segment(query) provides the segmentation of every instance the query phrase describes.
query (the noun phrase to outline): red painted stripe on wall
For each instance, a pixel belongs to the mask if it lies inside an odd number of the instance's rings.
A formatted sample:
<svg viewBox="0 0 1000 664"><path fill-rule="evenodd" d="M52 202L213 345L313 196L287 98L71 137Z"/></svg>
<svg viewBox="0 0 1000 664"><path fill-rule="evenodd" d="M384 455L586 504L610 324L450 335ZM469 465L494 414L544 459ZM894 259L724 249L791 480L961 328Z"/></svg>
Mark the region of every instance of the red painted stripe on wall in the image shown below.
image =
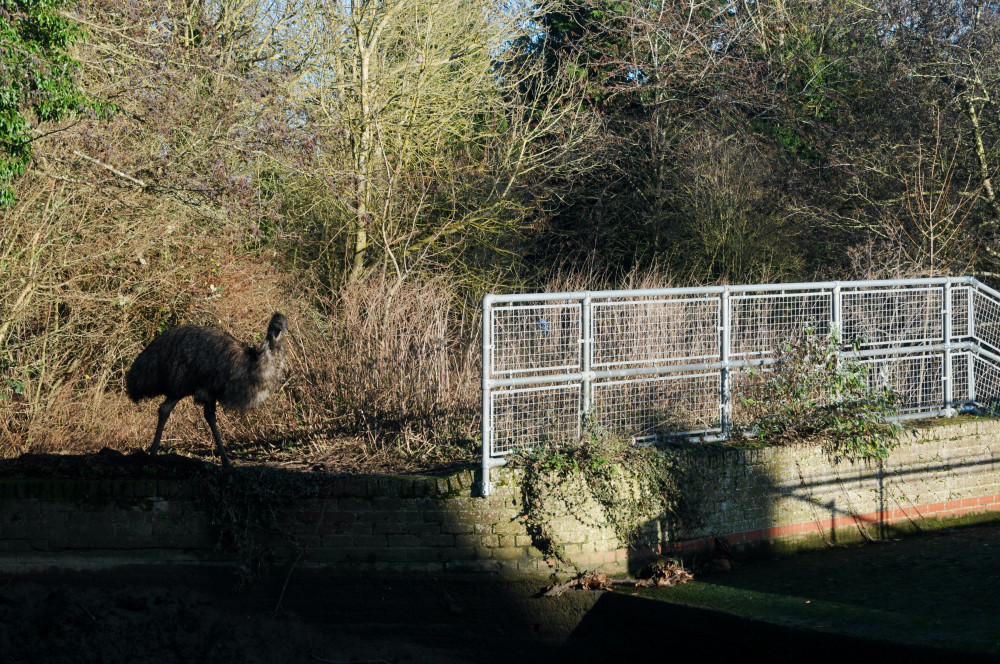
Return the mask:
<svg viewBox="0 0 1000 664"><path fill-rule="evenodd" d="M990 511L1000 511L1000 494L990 495L893 509L817 520L729 534L724 537L730 543L749 542L774 539L801 534L855 526L860 523L865 525L879 523L889 524L914 518L959 516ZM683 541L681 548L685 550L694 550L704 548L713 542L711 538Z"/></svg>

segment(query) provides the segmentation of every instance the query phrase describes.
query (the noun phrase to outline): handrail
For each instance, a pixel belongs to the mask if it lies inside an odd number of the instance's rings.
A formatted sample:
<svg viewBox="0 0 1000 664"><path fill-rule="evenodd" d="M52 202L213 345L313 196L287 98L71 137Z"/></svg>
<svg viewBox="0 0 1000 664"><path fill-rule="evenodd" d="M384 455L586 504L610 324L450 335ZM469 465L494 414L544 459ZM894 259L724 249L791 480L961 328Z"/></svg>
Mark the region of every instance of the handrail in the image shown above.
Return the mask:
<svg viewBox="0 0 1000 664"><path fill-rule="evenodd" d="M929 286L950 284L972 286L990 293L999 300L1000 294L972 277L935 277L903 279L783 283L775 284L747 284L731 286L720 285L714 286L642 289L583 291L573 291L546 293L489 294L484 297L483 304L495 305L501 303L511 303L562 300L581 301L588 298L593 299L637 297L653 297L671 295L722 294L723 292L738 293L816 290L824 292L837 288L899 287L924 285Z"/></svg>
<svg viewBox="0 0 1000 664"><path fill-rule="evenodd" d="M542 429L552 417L578 431L602 389L605 407L618 404L615 386L676 384L699 385L699 394L706 395L705 381L718 380L719 418L698 429L699 439L724 437L728 430L733 372L750 367L768 367L782 361L781 353L768 348L766 338L801 333L814 323L831 330L872 330L876 337L867 348L839 351L841 357L875 362L879 367L898 362L920 362L920 394L938 393L938 402L921 401L899 417L908 418L952 414L956 405L1000 397L986 392L1000 387L982 384L975 357L1000 371L1000 349L978 335L981 323L972 293L976 292L1000 305L1000 292L971 277L924 278L647 289L580 291L549 293L488 294L483 299L483 366L482 370L483 494L489 494L489 468L504 464L508 451L530 444L530 436L571 435ZM968 311L968 322L952 330L955 303ZM507 427L503 446L496 450L493 437L499 426ZM622 349L630 343L649 355L630 356ZM934 389L925 372L938 371L941 385ZM633 334L623 346L616 346L613 334ZM892 299L907 292L928 293L928 297ZM680 338L659 347L664 334L680 334ZM599 361L594 354L597 347L613 354ZM705 335L714 329L719 342L713 347ZM515 439L511 426L529 427ZM735 298L752 305L740 307L737 322ZM684 309L689 303L705 302L711 306ZM547 415L535 417L532 409L542 408ZM922 330L907 339L906 329ZM814 316L808 324L800 309ZM968 294L957 300L956 289ZM662 317L685 314L689 319ZM958 388L966 398L953 396ZM709 361L684 361L684 357ZM643 306L656 304L655 311Z"/></svg>

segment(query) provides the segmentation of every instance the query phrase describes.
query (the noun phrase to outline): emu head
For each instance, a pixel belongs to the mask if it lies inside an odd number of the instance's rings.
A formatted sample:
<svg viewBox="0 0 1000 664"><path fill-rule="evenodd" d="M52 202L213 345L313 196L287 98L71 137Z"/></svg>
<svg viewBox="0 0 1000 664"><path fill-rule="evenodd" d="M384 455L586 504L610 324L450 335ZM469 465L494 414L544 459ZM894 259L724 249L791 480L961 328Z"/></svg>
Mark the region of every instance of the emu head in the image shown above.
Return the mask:
<svg viewBox="0 0 1000 664"><path fill-rule="evenodd" d="M283 313L275 312L272 317L269 324L267 334L269 338L277 340L284 334L288 333L287 320Z"/></svg>

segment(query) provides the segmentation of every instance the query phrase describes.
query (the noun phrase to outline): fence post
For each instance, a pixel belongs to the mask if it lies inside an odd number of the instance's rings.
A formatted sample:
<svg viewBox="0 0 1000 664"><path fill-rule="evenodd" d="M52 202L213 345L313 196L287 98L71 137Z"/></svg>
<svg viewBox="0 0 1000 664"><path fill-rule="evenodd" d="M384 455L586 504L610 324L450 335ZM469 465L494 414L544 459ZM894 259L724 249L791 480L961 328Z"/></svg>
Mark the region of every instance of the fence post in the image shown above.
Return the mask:
<svg viewBox="0 0 1000 664"><path fill-rule="evenodd" d="M968 349L966 353L967 361L967 378L968 390L967 399L969 403L969 407L974 407L976 400L975 369L974 364L976 355ZM975 341L975 323L974 306L976 290L971 286L967 286L967 337L969 341Z"/></svg>
<svg viewBox="0 0 1000 664"><path fill-rule="evenodd" d="M837 281L831 292L831 310L830 333L831 337L836 340L835 353L835 364L838 374L841 368L842 362L842 354L844 347L844 340L842 332L843 321L841 284ZM842 399L842 395L838 386L834 399L839 403Z"/></svg>
<svg viewBox="0 0 1000 664"><path fill-rule="evenodd" d="M831 317L831 334L835 335L839 343L843 343L842 332L843 321L842 304L842 298L841 287L838 281L832 290Z"/></svg>
<svg viewBox="0 0 1000 664"><path fill-rule="evenodd" d="M490 295L485 295L482 302L482 411L482 476L480 484L480 492L483 497L489 496L491 492L490 470L493 465L492 460L492 423L491 390L490 383L492 364L492 301Z"/></svg>
<svg viewBox="0 0 1000 664"><path fill-rule="evenodd" d="M952 335L952 293L950 278L943 286L943 304L942 313L944 350L943 351L943 396L945 415L954 415L953 404L954 400L952 374L952 352L950 347Z"/></svg>
<svg viewBox="0 0 1000 664"><path fill-rule="evenodd" d="M592 301L590 296L586 294L581 303L581 368L583 375L581 395L581 433L585 433L585 428L587 424L587 419L592 406L591 379L592 351L593 347L592 338L591 309Z"/></svg>
<svg viewBox="0 0 1000 664"><path fill-rule="evenodd" d="M720 373L720 408L721 434L724 439L729 439L732 422L731 393L731 374L729 366L731 351L731 314L730 291L727 285L720 296L720 361L722 365Z"/></svg>

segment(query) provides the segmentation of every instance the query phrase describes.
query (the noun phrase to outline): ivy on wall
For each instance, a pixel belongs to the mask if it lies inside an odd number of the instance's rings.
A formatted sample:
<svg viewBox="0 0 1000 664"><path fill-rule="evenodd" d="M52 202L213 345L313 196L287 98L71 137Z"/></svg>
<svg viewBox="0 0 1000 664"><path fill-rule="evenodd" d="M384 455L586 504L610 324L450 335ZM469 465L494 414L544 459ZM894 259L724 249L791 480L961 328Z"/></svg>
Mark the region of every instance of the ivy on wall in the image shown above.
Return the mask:
<svg viewBox="0 0 1000 664"><path fill-rule="evenodd" d="M642 546L647 524L677 519L679 499L678 480L681 469L673 451L652 446L635 446L627 439L606 433L589 424L587 437L578 445L557 447L539 446L524 452L513 460L514 465L523 469L521 485L526 525L536 547L548 556L576 567L558 538L556 521L567 507L580 519L579 505L566 504L573 499L561 490L577 479L583 493L574 497L581 502L592 501L598 505L605 524L612 529L619 542L628 547Z"/></svg>

